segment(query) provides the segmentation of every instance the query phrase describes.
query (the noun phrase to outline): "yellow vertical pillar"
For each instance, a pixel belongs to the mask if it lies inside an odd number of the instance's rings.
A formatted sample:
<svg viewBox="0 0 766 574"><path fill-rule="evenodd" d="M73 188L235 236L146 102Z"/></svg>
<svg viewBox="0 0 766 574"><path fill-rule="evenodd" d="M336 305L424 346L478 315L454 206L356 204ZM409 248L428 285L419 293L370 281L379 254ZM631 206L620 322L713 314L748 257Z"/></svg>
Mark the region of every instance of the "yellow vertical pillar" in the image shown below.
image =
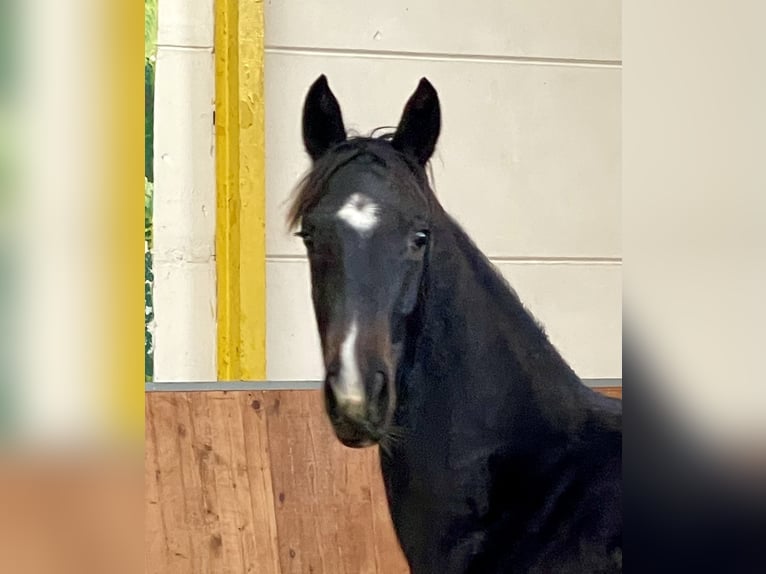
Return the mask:
<svg viewBox="0 0 766 574"><path fill-rule="evenodd" d="M218 380L260 380L266 377L265 343L266 333L265 230L265 138L263 73L264 69L263 43L264 37L263 3L250 0L215 0L216 28L215 39L216 61L216 116L217 230L216 234L218 323Z"/></svg>

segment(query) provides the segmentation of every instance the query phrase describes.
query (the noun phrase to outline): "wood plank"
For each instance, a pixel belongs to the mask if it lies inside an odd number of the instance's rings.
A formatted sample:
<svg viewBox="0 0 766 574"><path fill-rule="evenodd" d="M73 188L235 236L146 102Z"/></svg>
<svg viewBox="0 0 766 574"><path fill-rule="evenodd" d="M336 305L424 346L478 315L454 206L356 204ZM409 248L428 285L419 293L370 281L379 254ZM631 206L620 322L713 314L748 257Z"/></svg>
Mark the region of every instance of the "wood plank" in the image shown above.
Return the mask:
<svg viewBox="0 0 766 574"><path fill-rule="evenodd" d="M372 492L375 474L379 474L376 451L372 449L354 450L343 447L334 436L323 412L321 391L280 391L269 394L269 441L272 460L281 462L272 466L274 488L277 495L277 517L281 562L284 573L308 572L348 574L400 572L403 560L386 510L385 519L377 515ZM386 548L387 555L383 561L379 548Z"/></svg>
<svg viewBox="0 0 766 574"><path fill-rule="evenodd" d="M147 512L145 531L147 545L146 573L166 572L172 574L191 570L191 541L189 531L199 526L189 522L185 512L186 498L192 496L181 477L181 467L184 459L183 442L178 440L179 430L190 425L187 397L180 394L149 394L145 403L146 435L145 458L147 498L148 507L156 506L155 512Z"/></svg>
<svg viewBox="0 0 766 574"><path fill-rule="evenodd" d="M264 406L268 392L258 392L256 393L233 393L245 398L240 403L240 411L242 418L242 428L247 456L247 462L244 471L249 483L248 489L251 497L251 522L244 531L254 533L256 572L280 574L281 570L279 562L277 526L275 512L275 500L272 482L271 460L268 443L267 416Z"/></svg>
<svg viewBox="0 0 766 574"><path fill-rule="evenodd" d="M233 573L256 572L279 573L276 545L276 527L267 446L265 417L253 408L254 401L263 402L262 392L235 393L211 392L207 393L149 393L146 400L147 442L145 453L147 505L146 539L147 547L146 571L160 573Z"/></svg>

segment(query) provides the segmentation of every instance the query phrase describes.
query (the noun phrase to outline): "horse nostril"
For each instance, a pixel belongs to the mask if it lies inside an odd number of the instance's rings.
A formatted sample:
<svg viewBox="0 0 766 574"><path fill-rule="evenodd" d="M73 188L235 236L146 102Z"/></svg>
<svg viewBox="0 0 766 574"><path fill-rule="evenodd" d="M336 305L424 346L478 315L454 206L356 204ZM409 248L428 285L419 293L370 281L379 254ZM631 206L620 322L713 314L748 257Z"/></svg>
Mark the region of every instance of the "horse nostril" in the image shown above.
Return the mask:
<svg viewBox="0 0 766 574"><path fill-rule="evenodd" d="M378 397L381 393L385 392L387 378L383 372L379 371L375 373L373 383L373 397Z"/></svg>
<svg viewBox="0 0 766 574"><path fill-rule="evenodd" d="M387 375L381 371L375 373L374 384L374 396L378 404L384 413L388 407L389 401L389 381Z"/></svg>
<svg viewBox="0 0 766 574"><path fill-rule="evenodd" d="M361 383L357 384L354 380L350 382L340 373L337 375L333 373L327 373L325 380L324 389L326 397L326 404L331 418L336 419L361 420L364 416L367 404L366 393Z"/></svg>

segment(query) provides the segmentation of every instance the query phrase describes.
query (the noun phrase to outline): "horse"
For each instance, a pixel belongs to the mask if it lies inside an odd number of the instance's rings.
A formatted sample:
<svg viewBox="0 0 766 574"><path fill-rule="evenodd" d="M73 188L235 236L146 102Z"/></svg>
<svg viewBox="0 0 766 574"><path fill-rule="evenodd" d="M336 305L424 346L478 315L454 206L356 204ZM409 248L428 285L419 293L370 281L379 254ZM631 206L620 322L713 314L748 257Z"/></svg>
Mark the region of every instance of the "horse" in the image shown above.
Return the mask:
<svg viewBox="0 0 766 574"><path fill-rule="evenodd" d="M390 513L399 542L413 573L610 573L622 571L622 401L605 397L586 386L553 346L544 331L499 272L437 200L426 171L441 129L441 109L436 89L423 77L407 102L395 131L369 136L347 136L340 107L323 74L310 86L303 105L302 136L312 166L294 191L287 223L305 243L310 269L310 288L326 375L323 386L324 406L338 440L349 448L377 445Z"/></svg>

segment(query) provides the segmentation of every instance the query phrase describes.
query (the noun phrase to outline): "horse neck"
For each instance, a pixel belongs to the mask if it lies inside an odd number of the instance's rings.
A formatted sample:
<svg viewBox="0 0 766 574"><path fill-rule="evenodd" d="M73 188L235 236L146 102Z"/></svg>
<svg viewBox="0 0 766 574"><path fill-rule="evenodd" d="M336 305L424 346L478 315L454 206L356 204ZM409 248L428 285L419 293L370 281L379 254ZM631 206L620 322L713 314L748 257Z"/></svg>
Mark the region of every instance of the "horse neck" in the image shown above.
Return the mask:
<svg viewBox="0 0 766 574"><path fill-rule="evenodd" d="M420 364L423 387L439 394L442 406L459 408L469 413L473 410L484 425L501 427L521 412L527 423L533 418L538 431L540 423L560 430L574 423L582 411L578 407L584 399L584 388L579 379L548 340L544 332L492 265L454 222L449 221L445 231L437 236L438 246L429 258L422 321L422 339L415 362ZM443 402L452 400L452 406Z"/></svg>

